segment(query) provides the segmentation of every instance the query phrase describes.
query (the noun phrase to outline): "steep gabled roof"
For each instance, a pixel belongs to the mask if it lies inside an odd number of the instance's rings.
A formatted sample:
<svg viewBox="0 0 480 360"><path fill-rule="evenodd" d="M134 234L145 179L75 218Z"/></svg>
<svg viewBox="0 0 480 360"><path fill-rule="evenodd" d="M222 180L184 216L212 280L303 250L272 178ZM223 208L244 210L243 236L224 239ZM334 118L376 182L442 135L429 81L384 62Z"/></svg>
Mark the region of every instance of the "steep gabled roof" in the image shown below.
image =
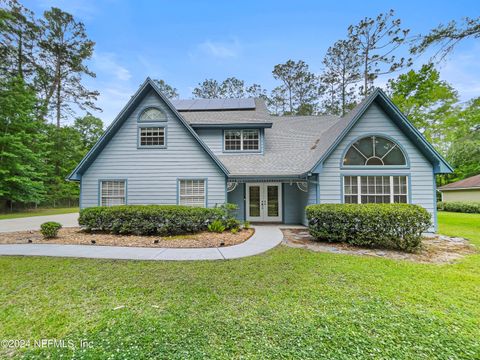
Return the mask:
<svg viewBox="0 0 480 360"><path fill-rule="evenodd" d="M189 124L175 108L169 100L161 92L155 83L148 77L129 101L97 142L67 178L68 180L79 181L81 176L92 163L120 128L134 109L137 107L150 90L154 90L165 103L192 136L212 159L225 174L228 175L228 171L225 167L202 140L199 137Z"/></svg>
<svg viewBox="0 0 480 360"><path fill-rule="evenodd" d="M326 159L330 155L351 129L367 110L371 104L375 102L378 105L388 114L391 119L417 147L420 151L432 164L434 168L434 173L453 173L453 169L448 163L410 122L406 117L383 91L378 87L367 97L348 113L337 123L322 135L322 145L323 151L312 171Z"/></svg>
<svg viewBox="0 0 480 360"><path fill-rule="evenodd" d="M226 165L231 177L261 176L304 176L311 172L315 172L334 150L370 106L374 102L382 108L392 120L418 148L425 157L433 164L435 173L448 173L452 171L451 167L397 108L383 91L377 89L353 109L343 117L327 116L283 116L279 117L269 116L274 126L270 129L265 129L265 143L264 154L227 154L219 156L220 160Z"/></svg>
<svg viewBox="0 0 480 360"><path fill-rule="evenodd" d="M474 176L458 181L445 185L439 188L440 191L456 190L465 189L479 189L480 191L480 174Z"/></svg>

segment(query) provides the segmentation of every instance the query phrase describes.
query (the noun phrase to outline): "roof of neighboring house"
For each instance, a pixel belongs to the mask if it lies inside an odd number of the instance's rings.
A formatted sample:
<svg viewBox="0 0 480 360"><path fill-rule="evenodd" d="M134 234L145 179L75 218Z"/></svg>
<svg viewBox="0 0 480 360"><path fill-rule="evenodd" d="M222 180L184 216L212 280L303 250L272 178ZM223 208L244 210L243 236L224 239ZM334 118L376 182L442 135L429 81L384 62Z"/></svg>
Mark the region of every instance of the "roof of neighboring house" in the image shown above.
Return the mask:
<svg viewBox="0 0 480 360"><path fill-rule="evenodd" d="M439 188L439 190L444 191L452 190L469 189L480 189L480 174L474 176L458 181L445 185Z"/></svg>

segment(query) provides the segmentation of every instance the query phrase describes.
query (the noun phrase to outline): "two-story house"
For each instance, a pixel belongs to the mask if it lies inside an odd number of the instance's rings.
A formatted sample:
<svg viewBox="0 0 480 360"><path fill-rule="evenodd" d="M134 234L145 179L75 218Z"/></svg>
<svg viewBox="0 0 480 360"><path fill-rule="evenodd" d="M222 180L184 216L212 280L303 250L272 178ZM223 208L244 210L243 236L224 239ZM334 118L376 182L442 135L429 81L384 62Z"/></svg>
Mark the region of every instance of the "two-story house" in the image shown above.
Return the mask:
<svg viewBox="0 0 480 360"><path fill-rule="evenodd" d="M168 101L151 79L147 79L90 151L69 176L69 180L80 181L80 208L126 204L174 204L211 207L227 202L237 204L239 208L239 218L259 222L305 223L305 206L317 203L409 203L421 205L431 213L436 228L436 199L435 174L452 172L451 167L424 138L381 90L377 89L344 117L326 116L270 116L262 99L201 99Z"/></svg>

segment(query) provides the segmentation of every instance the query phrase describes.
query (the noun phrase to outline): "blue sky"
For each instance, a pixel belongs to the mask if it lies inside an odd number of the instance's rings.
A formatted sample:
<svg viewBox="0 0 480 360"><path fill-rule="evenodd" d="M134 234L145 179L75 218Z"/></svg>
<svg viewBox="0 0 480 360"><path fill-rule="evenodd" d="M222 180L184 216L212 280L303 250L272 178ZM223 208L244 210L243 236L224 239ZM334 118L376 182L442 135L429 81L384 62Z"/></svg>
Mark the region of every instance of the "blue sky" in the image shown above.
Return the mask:
<svg viewBox="0 0 480 360"><path fill-rule="evenodd" d="M278 84L270 74L274 65L290 59L306 61L314 72L320 73L322 69L321 62L328 47L337 40L345 37L348 26L357 22L366 16L372 17L393 7L405 27L410 28L412 34L424 33L441 23L466 16L475 17L480 16L480 1L398 1L385 5L386 1L264 1L163 1L89 0L30 0L21 2L38 14L54 5L70 13L85 23L90 38L96 42L95 55L89 63L90 68L97 74L97 78L86 80L89 87L100 91L101 95L98 104L104 111L96 114L109 124L147 76L164 79L178 89L182 98L189 98L194 87L206 78L223 79L230 76L235 76L249 83L258 83L270 90ZM463 101L480 95L480 39L463 42L440 68L442 77L457 88ZM426 61L426 57L415 62L417 66ZM379 79L377 85L384 85L387 79Z"/></svg>

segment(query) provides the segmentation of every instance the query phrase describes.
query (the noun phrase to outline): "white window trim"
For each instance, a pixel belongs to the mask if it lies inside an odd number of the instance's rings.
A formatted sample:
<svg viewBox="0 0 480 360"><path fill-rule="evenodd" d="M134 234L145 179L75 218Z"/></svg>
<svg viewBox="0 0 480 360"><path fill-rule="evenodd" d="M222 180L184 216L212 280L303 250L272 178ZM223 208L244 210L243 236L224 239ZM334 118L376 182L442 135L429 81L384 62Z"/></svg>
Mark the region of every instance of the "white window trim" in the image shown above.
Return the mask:
<svg viewBox="0 0 480 360"><path fill-rule="evenodd" d="M190 198L202 196L202 195L181 195L181 182L184 181L203 181L203 199L204 197L203 206L201 207L207 207L207 192L208 180L205 178L179 178L177 182L177 203L178 205L187 206L194 206L196 205L182 204L182 197L185 198Z"/></svg>
<svg viewBox="0 0 480 360"><path fill-rule="evenodd" d="M127 180L125 179L102 179L100 180L99 181L99 206L103 206L108 207L108 205L103 205L103 199L106 198L123 198L124 200L123 204L120 205L127 205ZM103 183L105 182L123 182L124 188L124 196L103 196ZM109 205L112 206L114 205Z"/></svg>
<svg viewBox="0 0 480 360"><path fill-rule="evenodd" d="M226 152L260 152L261 150L261 134L259 129L225 129L223 133L223 151ZM226 133L230 131L239 131L240 133L240 149L238 150L228 150L226 147ZM244 131L256 131L258 135L258 148L256 149L248 149L244 150Z"/></svg>
<svg viewBox="0 0 480 360"><path fill-rule="evenodd" d="M361 199L362 195L367 196L370 194L363 194L361 190L361 177L374 176L384 176L389 177L390 191L390 203L394 203L394 196L406 196L406 203L409 204L410 200L409 175L402 174L396 175L377 175L364 174L360 175L342 175L342 203L345 203L345 196L357 196L357 203L362 205ZM394 185L393 178L396 177L406 177L406 194L394 194ZM345 194L345 177L347 176L352 177L356 177L357 185L357 194ZM387 196L384 194L375 194L375 196Z"/></svg>

